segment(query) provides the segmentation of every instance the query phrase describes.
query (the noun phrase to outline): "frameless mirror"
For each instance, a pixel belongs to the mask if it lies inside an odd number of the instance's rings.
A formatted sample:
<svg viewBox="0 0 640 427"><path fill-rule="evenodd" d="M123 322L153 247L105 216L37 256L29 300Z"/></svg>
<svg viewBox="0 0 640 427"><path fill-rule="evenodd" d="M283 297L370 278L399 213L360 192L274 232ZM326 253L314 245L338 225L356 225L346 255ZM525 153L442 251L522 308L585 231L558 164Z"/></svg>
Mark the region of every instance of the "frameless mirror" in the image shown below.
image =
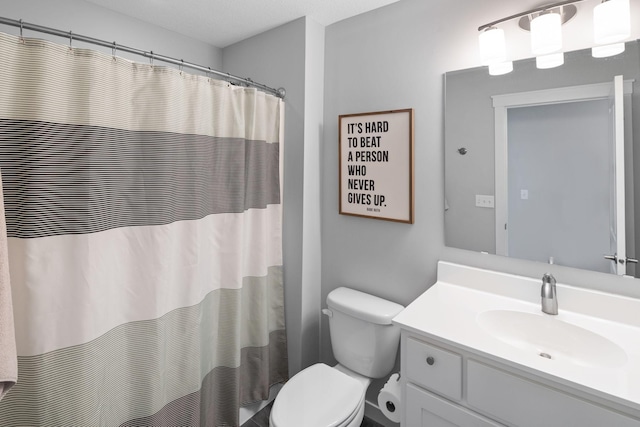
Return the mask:
<svg viewBox="0 0 640 427"><path fill-rule="evenodd" d="M500 76L490 76L486 67L447 72L445 76L445 236L446 246L596 271L636 276L635 259L640 255L640 208L640 155L640 113L640 49L638 41L627 42L624 53L608 58L593 58L589 49L565 53L565 65L551 69L537 69L535 59L515 61L513 72Z"/></svg>

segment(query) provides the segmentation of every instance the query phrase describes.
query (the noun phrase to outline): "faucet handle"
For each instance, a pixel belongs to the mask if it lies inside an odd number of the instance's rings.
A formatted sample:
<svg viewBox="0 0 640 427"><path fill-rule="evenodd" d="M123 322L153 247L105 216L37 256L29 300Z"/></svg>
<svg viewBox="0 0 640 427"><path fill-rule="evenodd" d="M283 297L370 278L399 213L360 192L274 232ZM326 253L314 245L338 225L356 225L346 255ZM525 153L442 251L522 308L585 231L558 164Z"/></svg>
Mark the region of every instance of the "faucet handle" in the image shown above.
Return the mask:
<svg viewBox="0 0 640 427"><path fill-rule="evenodd" d="M547 314L556 315L558 314L558 305L556 291L556 280L553 275L549 273L545 273L542 278L541 299L542 311Z"/></svg>
<svg viewBox="0 0 640 427"><path fill-rule="evenodd" d="M555 292L556 280L553 275L549 273L545 273L542 278L541 297L547 299L551 299L555 298Z"/></svg>
<svg viewBox="0 0 640 427"><path fill-rule="evenodd" d="M553 286L556 284L556 280L554 276L550 273L545 273L542 278L543 285L545 284L549 284Z"/></svg>

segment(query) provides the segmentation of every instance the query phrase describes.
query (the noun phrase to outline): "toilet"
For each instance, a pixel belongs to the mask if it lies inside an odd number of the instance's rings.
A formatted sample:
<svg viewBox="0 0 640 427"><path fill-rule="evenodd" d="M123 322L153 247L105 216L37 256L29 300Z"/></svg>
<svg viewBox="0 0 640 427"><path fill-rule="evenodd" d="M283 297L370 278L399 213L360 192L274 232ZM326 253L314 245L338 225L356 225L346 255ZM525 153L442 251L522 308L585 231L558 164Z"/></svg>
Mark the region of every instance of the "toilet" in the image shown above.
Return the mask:
<svg viewBox="0 0 640 427"><path fill-rule="evenodd" d="M338 364L332 367L322 363L315 364L294 375L282 388L275 399L270 418L270 427L359 427L364 417L365 394L372 378L384 378L393 370L399 345L400 329L392 324L391 320L405 308L401 305L352 289L341 287L331 291L327 297L327 308L322 312L329 317L329 323L332 349Z"/></svg>

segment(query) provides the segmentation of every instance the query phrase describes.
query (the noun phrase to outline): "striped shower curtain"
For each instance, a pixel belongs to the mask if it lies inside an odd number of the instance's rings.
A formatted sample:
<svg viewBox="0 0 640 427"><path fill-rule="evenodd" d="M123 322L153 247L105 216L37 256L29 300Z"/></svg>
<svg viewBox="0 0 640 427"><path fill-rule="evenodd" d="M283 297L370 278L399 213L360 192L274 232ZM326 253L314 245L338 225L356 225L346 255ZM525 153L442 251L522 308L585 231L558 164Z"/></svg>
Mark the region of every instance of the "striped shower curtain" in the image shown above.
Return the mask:
<svg viewBox="0 0 640 427"><path fill-rule="evenodd" d="M0 403L0 426L168 426L238 426L238 406L267 397L269 386L288 378L283 304L281 175L283 114L282 101L268 94L168 68L132 62L100 52L0 34L0 160L6 215L19 371L18 383Z"/></svg>

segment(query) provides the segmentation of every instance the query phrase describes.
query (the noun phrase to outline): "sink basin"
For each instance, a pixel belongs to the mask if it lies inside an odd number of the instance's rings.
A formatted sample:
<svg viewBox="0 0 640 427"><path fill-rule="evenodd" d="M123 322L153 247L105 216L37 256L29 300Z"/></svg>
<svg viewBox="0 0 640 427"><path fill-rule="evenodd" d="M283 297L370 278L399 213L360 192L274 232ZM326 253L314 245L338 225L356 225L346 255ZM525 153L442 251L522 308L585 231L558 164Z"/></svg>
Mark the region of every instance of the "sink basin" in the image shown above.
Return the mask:
<svg viewBox="0 0 640 427"><path fill-rule="evenodd" d="M488 333L499 340L523 351L538 355L547 359L561 361L588 367L596 367L613 368L623 366L627 361L627 356L625 352L620 346L601 335L559 319L555 316L508 310L489 310L478 314L476 320L480 327Z"/></svg>
<svg viewBox="0 0 640 427"><path fill-rule="evenodd" d="M561 309L558 315L542 314L540 302L541 275L532 278L439 261L437 281L393 319L394 324L409 332L424 336L438 343L458 349L462 355L491 366L495 363L507 365L506 371L522 372L526 379L540 377L562 386L579 390L587 396L596 396L598 402L611 401L625 410L631 409L634 421L640 418L640 297L619 295L582 287L566 285L560 282L556 284ZM614 425L593 420L592 425ZM510 383L503 383L494 387L510 387ZM632 281L625 281L624 287L633 286Z"/></svg>

